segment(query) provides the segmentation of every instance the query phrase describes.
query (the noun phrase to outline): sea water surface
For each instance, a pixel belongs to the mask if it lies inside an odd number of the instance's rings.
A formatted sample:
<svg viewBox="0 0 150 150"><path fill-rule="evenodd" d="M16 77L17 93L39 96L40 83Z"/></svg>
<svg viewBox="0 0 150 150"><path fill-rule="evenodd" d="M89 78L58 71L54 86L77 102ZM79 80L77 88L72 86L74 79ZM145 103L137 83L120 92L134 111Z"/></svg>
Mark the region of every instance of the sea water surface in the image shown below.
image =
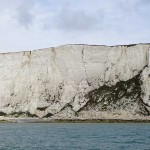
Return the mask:
<svg viewBox="0 0 150 150"><path fill-rule="evenodd" d="M0 123L0 149L3 150L61 150L150 150L150 124L142 123L102 123L9 123Z"/></svg>

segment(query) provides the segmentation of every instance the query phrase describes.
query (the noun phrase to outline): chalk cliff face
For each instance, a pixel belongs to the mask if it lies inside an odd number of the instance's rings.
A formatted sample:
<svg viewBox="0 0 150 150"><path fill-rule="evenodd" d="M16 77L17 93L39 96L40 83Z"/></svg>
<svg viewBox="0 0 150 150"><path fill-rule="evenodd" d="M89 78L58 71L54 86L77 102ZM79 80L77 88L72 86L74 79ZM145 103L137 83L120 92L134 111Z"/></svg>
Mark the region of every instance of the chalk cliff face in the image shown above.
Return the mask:
<svg viewBox="0 0 150 150"><path fill-rule="evenodd" d="M141 117L142 116L149 116L150 110L150 68L148 67L149 63L149 44L141 44L137 45L117 46L110 47L108 46L73 45L68 45L51 48L32 51L14 53L0 54L0 115L17 117L20 116L47 118L75 119L77 118L84 119L117 118L124 118L124 119Z"/></svg>

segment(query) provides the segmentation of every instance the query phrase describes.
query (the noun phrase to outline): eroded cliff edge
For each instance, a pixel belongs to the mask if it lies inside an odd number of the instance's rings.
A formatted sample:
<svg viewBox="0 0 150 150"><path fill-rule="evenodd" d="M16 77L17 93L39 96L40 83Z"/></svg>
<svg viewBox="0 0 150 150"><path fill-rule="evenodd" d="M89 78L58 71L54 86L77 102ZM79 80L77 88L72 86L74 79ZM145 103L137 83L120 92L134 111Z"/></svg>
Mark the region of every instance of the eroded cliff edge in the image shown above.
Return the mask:
<svg viewBox="0 0 150 150"><path fill-rule="evenodd" d="M135 119L137 118L148 117L150 113L150 80L149 57L149 52L150 44L137 44L139 45L110 46L70 45L66 45L57 47L32 51L14 53L0 54L0 115L6 117L34 117L60 119L111 119L115 118L122 119Z"/></svg>

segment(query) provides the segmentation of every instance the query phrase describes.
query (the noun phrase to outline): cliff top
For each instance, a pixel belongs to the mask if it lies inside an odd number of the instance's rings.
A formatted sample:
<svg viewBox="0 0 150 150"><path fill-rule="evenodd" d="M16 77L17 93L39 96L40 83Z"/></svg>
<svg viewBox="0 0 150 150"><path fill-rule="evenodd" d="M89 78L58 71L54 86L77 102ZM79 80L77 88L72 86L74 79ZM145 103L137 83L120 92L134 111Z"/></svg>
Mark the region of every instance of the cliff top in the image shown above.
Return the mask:
<svg viewBox="0 0 150 150"><path fill-rule="evenodd" d="M139 44L134 44L120 45L109 45L111 46L105 45L96 45L92 44L94 45L90 44L67 44L61 45L54 47L43 48L31 50L22 50L15 52L5 52L7 53L3 52L0 52L0 54L13 54L25 52L30 52L30 53L34 51L43 50L54 48L56 48L66 46L81 46L79 45L83 46L81 45L88 46L92 46L107 47L112 47L110 48L115 47L128 47L126 48L135 46L140 45L150 45L150 43L137 43Z"/></svg>

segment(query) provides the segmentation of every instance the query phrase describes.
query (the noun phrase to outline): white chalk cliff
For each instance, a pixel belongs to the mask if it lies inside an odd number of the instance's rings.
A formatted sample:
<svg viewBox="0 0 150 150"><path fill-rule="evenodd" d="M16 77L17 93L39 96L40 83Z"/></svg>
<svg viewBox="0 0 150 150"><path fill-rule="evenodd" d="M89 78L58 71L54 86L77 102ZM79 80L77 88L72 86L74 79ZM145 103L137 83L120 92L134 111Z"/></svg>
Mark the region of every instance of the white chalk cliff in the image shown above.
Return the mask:
<svg viewBox="0 0 150 150"><path fill-rule="evenodd" d="M123 119L134 118L144 116L149 116L150 112L150 83L149 52L150 44L139 44L137 45L111 46L73 45L66 45L57 47L31 51L12 53L4 53L0 54L0 115L3 116L16 116L14 117L23 116L31 117L50 118L73 119L77 118L84 119L119 118L125 118Z"/></svg>

